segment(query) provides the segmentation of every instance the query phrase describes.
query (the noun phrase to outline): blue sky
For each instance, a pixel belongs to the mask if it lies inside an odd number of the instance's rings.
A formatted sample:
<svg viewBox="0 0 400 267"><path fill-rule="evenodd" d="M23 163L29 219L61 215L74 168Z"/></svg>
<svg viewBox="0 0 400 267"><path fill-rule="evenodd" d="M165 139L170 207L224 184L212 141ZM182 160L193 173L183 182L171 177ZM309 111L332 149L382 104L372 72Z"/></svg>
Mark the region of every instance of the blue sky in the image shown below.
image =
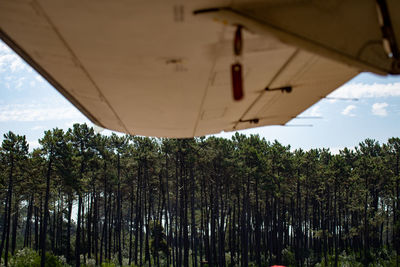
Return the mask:
<svg viewBox="0 0 400 267"><path fill-rule="evenodd" d="M353 148L367 138L372 138L382 143L387 142L388 137L400 137L400 77L393 76L383 77L367 73L362 73L332 93L329 97L343 99L341 100L323 99L299 116L315 116L321 118L292 120L288 125L313 125L309 127L293 127L271 126L240 131L245 134L257 134L271 141L276 140L293 148L302 148L307 150L311 148L329 148L335 153L344 147ZM0 40L0 141L3 135L10 130L17 134L26 135L32 149L38 146L38 139L43 136L43 131L57 127L67 129L75 123L85 123L92 124L84 116L39 75L5 45ZM230 137L233 133L223 133L216 136ZM356 97L357 101L343 100Z"/></svg>

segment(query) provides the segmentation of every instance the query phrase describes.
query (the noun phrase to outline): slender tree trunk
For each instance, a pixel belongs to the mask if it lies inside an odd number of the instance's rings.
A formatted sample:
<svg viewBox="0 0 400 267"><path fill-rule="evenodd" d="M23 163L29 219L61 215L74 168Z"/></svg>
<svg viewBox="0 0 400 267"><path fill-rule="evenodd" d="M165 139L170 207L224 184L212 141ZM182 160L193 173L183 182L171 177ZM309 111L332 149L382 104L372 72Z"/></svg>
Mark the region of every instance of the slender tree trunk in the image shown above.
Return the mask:
<svg viewBox="0 0 400 267"><path fill-rule="evenodd" d="M24 247L31 247L30 239L31 225L32 216L33 210L33 195L32 193L29 201L28 206L28 207L26 223L24 237ZM1 256L2 249L0 249L0 254Z"/></svg>
<svg viewBox="0 0 400 267"><path fill-rule="evenodd" d="M165 218L166 222L167 240L167 247L170 248L172 245L171 241L173 232L172 229L172 216L170 200L169 190L169 186L168 159L168 155L166 151L165 154L165 166L166 184L167 204L166 214ZM167 266L170 266L171 261L170 252L170 251L168 248L167 253Z"/></svg>
<svg viewBox="0 0 400 267"><path fill-rule="evenodd" d="M92 256L92 233L93 207L93 193L87 196L87 218L86 222L87 236L87 243L86 241L87 246L88 258L90 259Z"/></svg>
<svg viewBox="0 0 400 267"><path fill-rule="evenodd" d="M44 267L45 265L46 245L47 224L49 215L48 206L50 191L50 182L51 174L52 162L53 158L52 157L53 152L51 149L50 153L47 171L46 184L45 200L44 207L44 212L43 225L41 233L40 243L41 247L41 266Z"/></svg>
<svg viewBox="0 0 400 267"><path fill-rule="evenodd" d="M5 262L5 266L7 267L8 265L8 260L9 242L9 238L11 222L12 203L13 183L14 160L14 159L13 155L11 155L11 164L9 176L8 199L8 205L7 218L6 237L5 256L4 255Z"/></svg>
<svg viewBox="0 0 400 267"><path fill-rule="evenodd" d="M183 235L184 255L184 266L187 267L189 266L189 252L190 244L189 246L188 227L188 196L187 179L186 170L184 166L184 163L182 161L183 168L182 173L183 171L181 179L183 179L183 190L184 190L182 195L183 197L183 206Z"/></svg>
<svg viewBox="0 0 400 267"><path fill-rule="evenodd" d="M191 181L191 230L192 244L193 258L192 263L193 261L193 266L196 267L198 266L197 259L197 233L195 217L195 180L193 168L190 169Z"/></svg>
<svg viewBox="0 0 400 267"><path fill-rule="evenodd" d="M102 236L102 241L104 241L104 254L104 255L107 260L107 247L108 249L107 242L108 238L107 231L108 220L107 201L107 195L108 191L107 186L107 178L106 174L107 164L105 159L104 161L103 169L104 181L104 218ZM100 250L100 263L102 263L103 259L103 251L101 248ZM103 242L101 242L101 245L103 245Z"/></svg>
<svg viewBox="0 0 400 267"><path fill-rule="evenodd" d="M117 202L117 231L118 251L118 260L120 265L122 265L122 255L121 236L121 222L122 218L121 201L121 192L120 183L121 185L120 178L121 180L120 173L121 168L120 163L120 155L118 152L117 157L117 167L118 183Z"/></svg>
<svg viewBox="0 0 400 267"><path fill-rule="evenodd" d="M18 226L19 210L19 203L16 199L15 201L14 208L13 221L12 234L11 251L12 255L16 254L15 253L16 246L17 230Z"/></svg>
<svg viewBox="0 0 400 267"><path fill-rule="evenodd" d="M98 198L99 198L97 190L96 192L96 187L94 183L93 193L94 197L94 216L93 220L94 234L94 251L95 261L96 265L99 265L98 250L99 231L99 218L98 214L99 210L98 203Z"/></svg>
<svg viewBox="0 0 400 267"><path fill-rule="evenodd" d="M136 193L137 199L136 197L135 214L136 212L135 221L135 233L134 252L134 261L135 265L138 265L138 248L139 234L139 230L141 211L141 204L140 206L141 200L141 167L139 162L139 164L137 178L137 184Z"/></svg>
<svg viewBox="0 0 400 267"><path fill-rule="evenodd" d="M38 251L39 249L39 232L40 234L39 227L39 208L35 206L34 208L35 224L35 251ZM40 203L41 205L41 200Z"/></svg>
<svg viewBox="0 0 400 267"><path fill-rule="evenodd" d="M78 194L78 200L77 223L76 237L75 246L75 265L76 267L80 267L80 256L81 250L80 252L81 238L81 216L82 198L80 191Z"/></svg>
<svg viewBox="0 0 400 267"><path fill-rule="evenodd" d="M260 253L261 245L261 234L260 227L261 221L260 223L259 204L259 198L258 189L259 183L258 185L259 179L257 176L255 179L255 189L254 187L256 200L255 213L255 246L256 262L258 266L261 266L261 251Z"/></svg>
<svg viewBox="0 0 400 267"><path fill-rule="evenodd" d="M8 200L9 194L7 194L5 202L4 211L4 215L3 228L1 241L0 248L0 265L1 263L3 250L5 242L7 230L8 228Z"/></svg>
<svg viewBox="0 0 400 267"><path fill-rule="evenodd" d="M80 252L83 252L83 262L85 265L86 261L86 246L82 247L82 245L86 245L85 238L86 234L85 229L85 196L82 197L81 206L81 215L80 230L81 234L80 241Z"/></svg>
<svg viewBox="0 0 400 267"><path fill-rule="evenodd" d="M133 181L131 181L130 199L130 217L129 226L130 224L129 231L129 265L131 265L132 259L132 249L133 245L132 241L133 229L134 222L133 224L133 198L134 200L133 192L134 194L133 187Z"/></svg>
<svg viewBox="0 0 400 267"><path fill-rule="evenodd" d="M333 215L334 219L333 228L334 248L335 257L334 266L337 267L338 265L338 251L337 232L336 233L337 226L337 216L336 212L337 208L337 183L335 178L334 193L334 204Z"/></svg>
<svg viewBox="0 0 400 267"><path fill-rule="evenodd" d="M368 215L367 209L368 207L368 179L369 178L365 177L365 191L364 210L364 258L363 263L364 261L364 266L368 267L367 255L369 247L369 242Z"/></svg>
<svg viewBox="0 0 400 267"><path fill-rule="evenodd" d="M67 241L66 247L67 245L66 257L67 263L71 264L71 223L72 211L73 201L73 197L71 193L69 193L68 196L68 208L67 227L67 238L66 243Z"/></svg>
<svg viewBox="0 0 400 267"><path fill-rule="evenodd" d="M49 223L50 229L51 251L54 252L55 252L55 245L56 237L55 239L56 227L56 218L58 215L58 213L56 211L56 201L54 201L54 205L53 216L52 215L53 219L51 223L51 221L50 215L48 219Z"/></svg>

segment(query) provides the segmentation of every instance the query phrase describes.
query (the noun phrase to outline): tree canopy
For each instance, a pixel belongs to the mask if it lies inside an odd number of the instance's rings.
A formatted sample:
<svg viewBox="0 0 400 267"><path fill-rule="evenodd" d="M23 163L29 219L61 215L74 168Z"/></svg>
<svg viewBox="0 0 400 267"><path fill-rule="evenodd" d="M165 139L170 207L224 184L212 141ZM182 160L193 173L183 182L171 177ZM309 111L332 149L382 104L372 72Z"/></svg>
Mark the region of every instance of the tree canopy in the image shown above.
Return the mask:
<svg viewBox="0 0 400 267"><path fill-rule="evenodd" d="M10 132L4 135L0 152L0 258L2 264L9 265L10 260L18 256L17 250L29 248L41 255L42 267L47 260L46 251L65 258L66 264L78 266L85 264L99 265L112 262L117 265L160 266L265 266L276 264L299 266L337 266L345 261L366 265L377 264L398 264L400 252L400 139L393 137L383 144L371 139L366 139L353 149L346 148L333 155L328 149L294 150L276 141L270 142L256 135L247 136L237 133L230 140L216 137L184 139L158 139L114 134L107 136L97 134L85 124L76 124L66 132L59 129L45 131L43 138L39 140L40 147L29 152L25 137Z"/></svg>

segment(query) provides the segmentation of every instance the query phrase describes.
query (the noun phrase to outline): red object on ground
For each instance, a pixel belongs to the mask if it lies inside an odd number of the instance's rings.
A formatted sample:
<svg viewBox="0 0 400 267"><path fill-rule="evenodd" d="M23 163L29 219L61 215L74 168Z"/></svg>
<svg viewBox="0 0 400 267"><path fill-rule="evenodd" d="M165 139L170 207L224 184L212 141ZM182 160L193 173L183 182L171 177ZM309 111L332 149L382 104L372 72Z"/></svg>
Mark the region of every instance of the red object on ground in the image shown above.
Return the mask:
<svg viewBox="0 0 400 267"><path fill-rule="evenodd" d="M287 266L279 265L274 265L272 266L269 267L285 267Z"/></svg>

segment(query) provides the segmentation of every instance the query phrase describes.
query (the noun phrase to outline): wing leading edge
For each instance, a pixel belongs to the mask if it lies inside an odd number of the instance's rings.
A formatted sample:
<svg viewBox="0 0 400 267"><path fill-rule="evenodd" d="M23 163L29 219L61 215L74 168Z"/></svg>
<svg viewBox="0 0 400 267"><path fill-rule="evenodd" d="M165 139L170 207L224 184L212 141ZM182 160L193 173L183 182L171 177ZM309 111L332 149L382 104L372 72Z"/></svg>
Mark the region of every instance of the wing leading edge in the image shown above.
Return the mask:
<svg viewBox="0 0 400 267"><path fill-rule="evenodd" d="M324 34L322 29L332 30L328 20L345 21L337 26L339 30L352 21L348 17L346 6L322 6L316 1L265 1L261 2L239 1L228 8L214 8L212 12L193 15L193 11L213 7L229 6L230 1L189 1L183 5L164 0L144 1L110 1L24 0L16 1L6 0L0 2L0 36L6 42L91 120L100 126L125 133L161 137L190 137L267 125L283 125L361 71L368 70L383 74L396 72L394 59L387 56L382 44L378 44L382 38L378 21L367 24L371 37L362 31L356 41L346 40L329 41L335 37L349 35L340 33ZM235 28L231 24L241 24L248 30L244 32L244 50L241 60L243 65L245 98L241 101L232 101L230 67L234 60L232 44ZM376 16L376 9L371 9L371 1L354 1L349 2L367 12L370 20ZM400 21L391 21L395 33L399 25ZM389 0L390 11L398 7ZM225 22L221 23L201 17L208 17ZM315 19L313 25L308 17L312 15ZM280 88L290 88L290 94ZM327 1L335 4L343 1ZM312 25L315 29L305 30Z"/></svg>

